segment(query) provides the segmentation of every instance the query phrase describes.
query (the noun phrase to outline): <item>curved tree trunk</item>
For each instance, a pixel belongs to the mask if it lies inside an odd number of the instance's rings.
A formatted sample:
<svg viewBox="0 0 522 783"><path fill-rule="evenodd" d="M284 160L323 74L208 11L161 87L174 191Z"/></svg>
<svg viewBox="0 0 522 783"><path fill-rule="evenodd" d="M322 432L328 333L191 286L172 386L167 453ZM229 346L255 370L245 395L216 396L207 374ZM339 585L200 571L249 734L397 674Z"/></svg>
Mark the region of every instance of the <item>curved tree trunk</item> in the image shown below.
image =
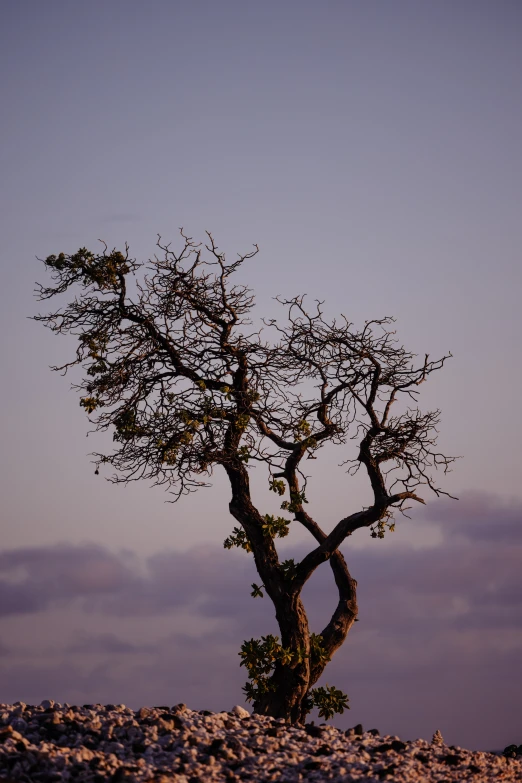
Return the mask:
<svg viewBox="0 0 522 783"><path fill-rule="evenodd" d="M282 718L291 723L304 723L309 710L306 705L306 697L323 673L328 663L315 661L310 657L310 636L308 622L304 606L299 595L283 597L276 609L276 618L280 628L283 646L295 650L305 648L307 657L302 662L294 667L277 665L270 682L276 689L264 695L254 703L254 711L258 714L269 715L276 718ZM330 659L338 648L343 644L357 616L356 589L357 583L350 575L343 556L340 552L336 552L330 562L339 593L339 601L330 621L321 633L323 648Z"/></svg>
<svg viewBox="0 0 522 783"><path fill-rule="evenodd" d="M358 607L356 598L357 582L351 575L343 555L337 550L330 559L330 564L338 591L339 600L336 608L328 624L321 633L324 648L330 659L344 642L358 615ZM301 509L299 513L300 520L309 530L320 544L327 536L312 519ZM313 687L322 675L327 663L312 662L309 684L309 689Z"/></svg>
<svg viewBox="0 0 522 783"><path fill-rule="evenodd" d="M290 723L303 723L307 715L306 698L310 690L323 673L327 663L314 661L310 654L310 634L307 615L300 595L301 589L297 589L284 579L279 568L279 561L273 540L263 533L264 519L251 501L248 472L241 465L225 465L232 489L232 498L229 505L230 512L245 530L252 549L257 569L266 590L274 605L281 636L282 647L296 653L301 652L296 661L285 665L278 661L269 680L272 690L259 696L254 703L255 713L283 719ZM357 616L356 589L357 583L351 576L341 552L337 551L329 558L339 596L338 603L329 623L322 632L322 645L329 659L343 643ZM320 544L327 536L321 529L302 509L296 513L296 518L308 529Z"/></svg>

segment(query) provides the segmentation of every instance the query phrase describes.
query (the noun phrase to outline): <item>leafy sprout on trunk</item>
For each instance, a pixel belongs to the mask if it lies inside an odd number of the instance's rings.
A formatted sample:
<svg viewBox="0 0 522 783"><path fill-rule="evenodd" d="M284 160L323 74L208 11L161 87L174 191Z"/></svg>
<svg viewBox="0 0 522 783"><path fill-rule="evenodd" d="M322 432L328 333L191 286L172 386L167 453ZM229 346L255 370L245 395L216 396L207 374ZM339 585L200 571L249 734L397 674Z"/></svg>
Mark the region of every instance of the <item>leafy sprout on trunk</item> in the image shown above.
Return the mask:
<svg viewBox="0 0 522 783"><path fill-rule="evenodd" d="M237 524L223 546L252 552L262 585L252 584L254 597L266 593L273 603L281 637L267 636L243 644L240 654L250 680L244 689L256 712L300 723L314 705L324 718L347 708L347 697L331 686L313 688L357 619L356 584L339 549L349 536L366 527L376 539L393 529L393 512L404 512L410 502L425 503L418 491L426 487L436 495L445 494L434 481L435 468L447 473L454 459L439 452L436 445L439 410L423 413L416 405L420 387L451 355L420 361L397 342L391 317L368 321L359 330L343 316L333 322L325 318L320 301L309 311L302 296L279 300L285 318L265 320L260 330L250 320L255 298L246 286L234 282L234 276L258 251L257 247L229 263L209 232L203 245L181 231L178 250L158 239L156 256L141 264L122 251L103 249L97 254L83 248L73 254L49 255L43 262L53 282L36 290L41 302L66 295L66 304L36 318L55 333L73 335L77 350L69 362L53 369L66 373L77 367L84 371L78 384L80 403L96 430L113 433L113 450L94 454L95 472L113 468L107 479L115 483L147 480L166 487L176 499L207 485L215 469L226 472L231 488L230 512ZM344 463L349 475L364 469L372 489L373 501L368 508L352 509L327 533L307 510L305 460L317 458L326 444L345 445L350 438L357 441L357 454ZM317 635L310 632L301 594L312 573L325 561L331 566L339 598L328 625ZM260 465L268 474L268 490L283 498L281 506L293 519L262 513L252 501L249 471ZM275 541L288 535L291 521L305 528L313 539L312 547L300 562L280 561ZM344 480L339 482L339 493L344 492Z"/></svg>

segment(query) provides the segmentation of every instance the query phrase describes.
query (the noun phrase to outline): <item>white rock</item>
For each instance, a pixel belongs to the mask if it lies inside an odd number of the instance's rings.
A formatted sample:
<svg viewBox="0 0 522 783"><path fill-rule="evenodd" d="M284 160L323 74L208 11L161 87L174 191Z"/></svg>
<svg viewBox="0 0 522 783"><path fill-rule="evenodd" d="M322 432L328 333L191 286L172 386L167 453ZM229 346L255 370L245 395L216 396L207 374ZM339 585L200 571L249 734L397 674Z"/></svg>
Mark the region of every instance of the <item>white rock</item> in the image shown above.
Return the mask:
<svg viewBox="0 0 522 783"><path fill-rule="evenodd" d="M0 717L12 725L2 729L4 743L0 745L0 767L7 759L13 779L30 778L34 770L67 783L92 778L91 763L95 756L98 774L108 781L122 767L130 765L139 771L128 779L137 783L160 778L155 774L172 765L176 771L181 755L185 766L183 773L172 778L184 783L191 779L214 781L225 779L229 762L239 762L251 779L258 781L278 779L296 783L307 773L303 771L323 743L332 749L332 754L321 759L321 770L309 778L334 781L348 776L359 783L379 776L388 758L380 752L372 753L384 741L393 741L394 735L375 737L368 734L350 741L343 732L330 726L323 726L320 738L307 735L302 727L285 726L284 722L250 714L238 704L228 716L224 713L208 716L187 709L183 732L168 732L156 741L158 727L147 718L140 723L129 709L108 713L99 705L93 705L93 709L84 711L91 719L79 722L78 731L66 731L56 744L54 722L58 715L48 722L41 714L42 708L26 707L24 718L31 732L24 737L15 729L22 717L16 713L20 705L0 705ZM438 783L442 778L449 783L459 783L463 780L462 769L474 762L473 783L490 783L501 778L506 783L522 783L522 763L518 760L455 748L455 755L461 758L461 764L447 769L446 749L432 746L425 739L405 743L404 750L394 753L400 763L394 773L394 783L418 783L421 768L423 783ZM226 740L218 755L207 754L212 739ZM90 730L103 725L98 747L94 745ZM265 736L267 724L276 728L277 737ZM415 751L428 749L421 767ZM202 756L209 759L206 767L201 762ZM82 744L89 735L89 749ZM32 732L33 716L38 727ZM75 735L75 747L69 747ZM82 770L76 770L74 765L82 765ZM136 740L140 748L133 749Z"/></svg>
<svg viewBox="0 0 522 783"><path fill-rule="evenodd" d="M241 719L250 717L250 713L247 710L242 707L238 705L237 705L232 708L231 712L237 717Z"/></svg>

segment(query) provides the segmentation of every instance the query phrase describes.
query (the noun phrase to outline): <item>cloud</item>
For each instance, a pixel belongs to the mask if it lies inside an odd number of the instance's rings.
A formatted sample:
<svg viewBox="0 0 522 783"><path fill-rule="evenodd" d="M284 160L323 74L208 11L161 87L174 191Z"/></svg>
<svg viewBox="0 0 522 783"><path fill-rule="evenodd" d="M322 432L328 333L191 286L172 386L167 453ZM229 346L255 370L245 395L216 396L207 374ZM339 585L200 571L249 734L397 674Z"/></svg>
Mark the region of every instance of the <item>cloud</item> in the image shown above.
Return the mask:
<svg viewBox="0 0 522 783"><path fill-rule="evenodd" d="M0 615L6 615L44 612L57 605L61 606L81 601L83 608L120 616L161 615L181 607L192 607L201 614L234 616L240 602L246 603L241 596L256 575L252 560L242 553L227 552L206 547L198 547L187 553L175 552L160 553L151 557L143 564L127 553L114 553L99 546L89 545L61 545L36 548L24 548L0 553Z"/></svg>
<svg viewBox="0 0 522 783"><path fill-rule="evenodd" d="M444 499L426 506L418 512L418 517L436 523L441 526L446 536L465 538L470 541L497 542L515 542L522 545L522 503L518 500L507 501L495 495L479 492L468 492L462 499L457 501Z"/></svg>
<svg viewBox="0 0 522 783"><path fill-rule="evenodd" d="M421 550L408 547L384 548L379 540L371 547L350 551L348 543L344 548L351 571L359 583L360 619L382 630L389 626L421 630L425 622L431 627L474 627L519 628L522 614L522 510L520 506L503 504L490 497L472 496L461 501L457 508L443 502L430 513L430 520L439 519L444 536L440 545ZM0 613L7 615L44 612L57 605L78 604L86 611L121 617L167 616L175 611L186 610L202 618L220 618L238 625L247 624L252 616L251 582L259 581L252 559L246 553L201 546L186 552L162 552L151 557L143 564L129 553L114 553L97 546L63 546L28 548L0 553ZM335 605L335 589L328 564L319 568L303 594L314 623L328 620L326 608ZM270 601L257 599L254 617L272 616ZM496 538L488 538L488 518L491 526L502 532ZM294 556L301 557L306 551L301 548Z"/></svg>
<svg viewBox="0 0 522 783"><path fill-rule="evenodd" d="M250 584L258 580L251 557L244 552L201 547L184 552L161 552L143 562L127 553L112 553L99 546L29 548L0 553L0 605L7 621L31 612L31 640L38 630L38 651L9 638L10 648L0 661L1 692L24 700L49 697L70 701L122 701L129 704L185 702L197 708L225 709L243 700L241 688L246 672L239 668L238 649L244 639L277 631L270 599L251 599ZM339 720L343 726L360 720L404 736L427 736L439 726L449 741L484 748L519 740L513 734L521 718L514 685L522 676L522 504L506 503L492 496L469 495L457 503L436 503L424 517L441 528L441 543L422 550L408 545L387 547L379 539L370 547L351 549L349 539L343 547L349 567L358 582L359 619L344 647L336 654L328 670L327 681L350 692L354 713ZM312 631L321 631L336 603L335 586L327 563L318 570L303 593ZM303 549L290 553L297 558L305 554Z"/></svg>
<svg viewBox="0 0 522 783"><path fill-rule="evenodd" d="M1 641L0 642L0 658L5 657L11 654L12 654L12 650Z"/></svg>
<svg viewBox="0 0 522 783"><path fill-rule="evenodd" d="M139 579L135 572L136 562L128 553L116 555L101 547L93 545L73 546L65 545L25 548L0 552L0 615L22 614L44 611L57 602L69 602L77 599L108 595L112 597L130 589Z"/></svg>
<svg viewBox="0 0 522 783"><path fill-rule="evenodd" d="M514 504L508 505L488 496L471 496L456 504L441 503L429 512L431 520L439 520L445 537L439 545L422 550L406 547L384 548L379 540L371 547L353 550L346 543L345 551L351 571L359 583L360 619L382 629L389 626L421 629L426 622L431 627L479 627L485 624L497 627L519 629L522 611L522 508ZM248 624L252 615L251 582L259 581L252 559L246 553L201 546L186 552L163 552L150 557L144 564L128 553L114 553L98 546L63 546L28 548L0 553L0 613L6 615L45 612L57 605L78 604L86 611L121 617L167 616L175 611L186 610L202 618L220 618L238 625ZM317 571L303 594L314 623L329 619L324 609L335 604L335 589L327 563ZM270 601L257 599L255 617L272 616ZM489 538L488 526L502 532L495 538ZM302 548L293 554L298 560L306 551Z"/></svg>
<svg viewBox="0 0 522 783"><path fill-rule="evenodd" d="M121 655L147 653L153 652L155 648L152 644L143 644L130 642L120 638L112 633L104 633L89 635L84 633L64 650L69 653L113 655Z"/></svg>

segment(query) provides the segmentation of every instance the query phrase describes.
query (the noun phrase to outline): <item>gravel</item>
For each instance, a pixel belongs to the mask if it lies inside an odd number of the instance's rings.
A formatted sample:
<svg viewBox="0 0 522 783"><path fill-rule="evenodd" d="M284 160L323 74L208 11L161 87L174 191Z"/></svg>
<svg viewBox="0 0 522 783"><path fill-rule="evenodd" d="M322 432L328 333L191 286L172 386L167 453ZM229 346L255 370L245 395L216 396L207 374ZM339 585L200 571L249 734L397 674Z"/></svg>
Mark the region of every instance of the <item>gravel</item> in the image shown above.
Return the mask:
<svg viewBox="0 0 522 783"><path fill-rule="evenodd" d="M18 702L13 705L0 704L0 780L21 783L25 781L91 781L95 783L144 781L190 783L226 781L243 781L291 783L295 781L334 781L372 783L388 780L395 782L449 783L453 781L522 781L522 759L508 758L490 753L469 751L459 747L434 744L421 739L406 743L395 736L380 736L376 730L359 734L361 727L344 732L326 724L289 727L280 721L260 716L251 716L240 706L228 712L192 711L182 704L171 707L140 708L137 712L123 705L92 705L72 706L47 700L37 707Z"/></svg>

